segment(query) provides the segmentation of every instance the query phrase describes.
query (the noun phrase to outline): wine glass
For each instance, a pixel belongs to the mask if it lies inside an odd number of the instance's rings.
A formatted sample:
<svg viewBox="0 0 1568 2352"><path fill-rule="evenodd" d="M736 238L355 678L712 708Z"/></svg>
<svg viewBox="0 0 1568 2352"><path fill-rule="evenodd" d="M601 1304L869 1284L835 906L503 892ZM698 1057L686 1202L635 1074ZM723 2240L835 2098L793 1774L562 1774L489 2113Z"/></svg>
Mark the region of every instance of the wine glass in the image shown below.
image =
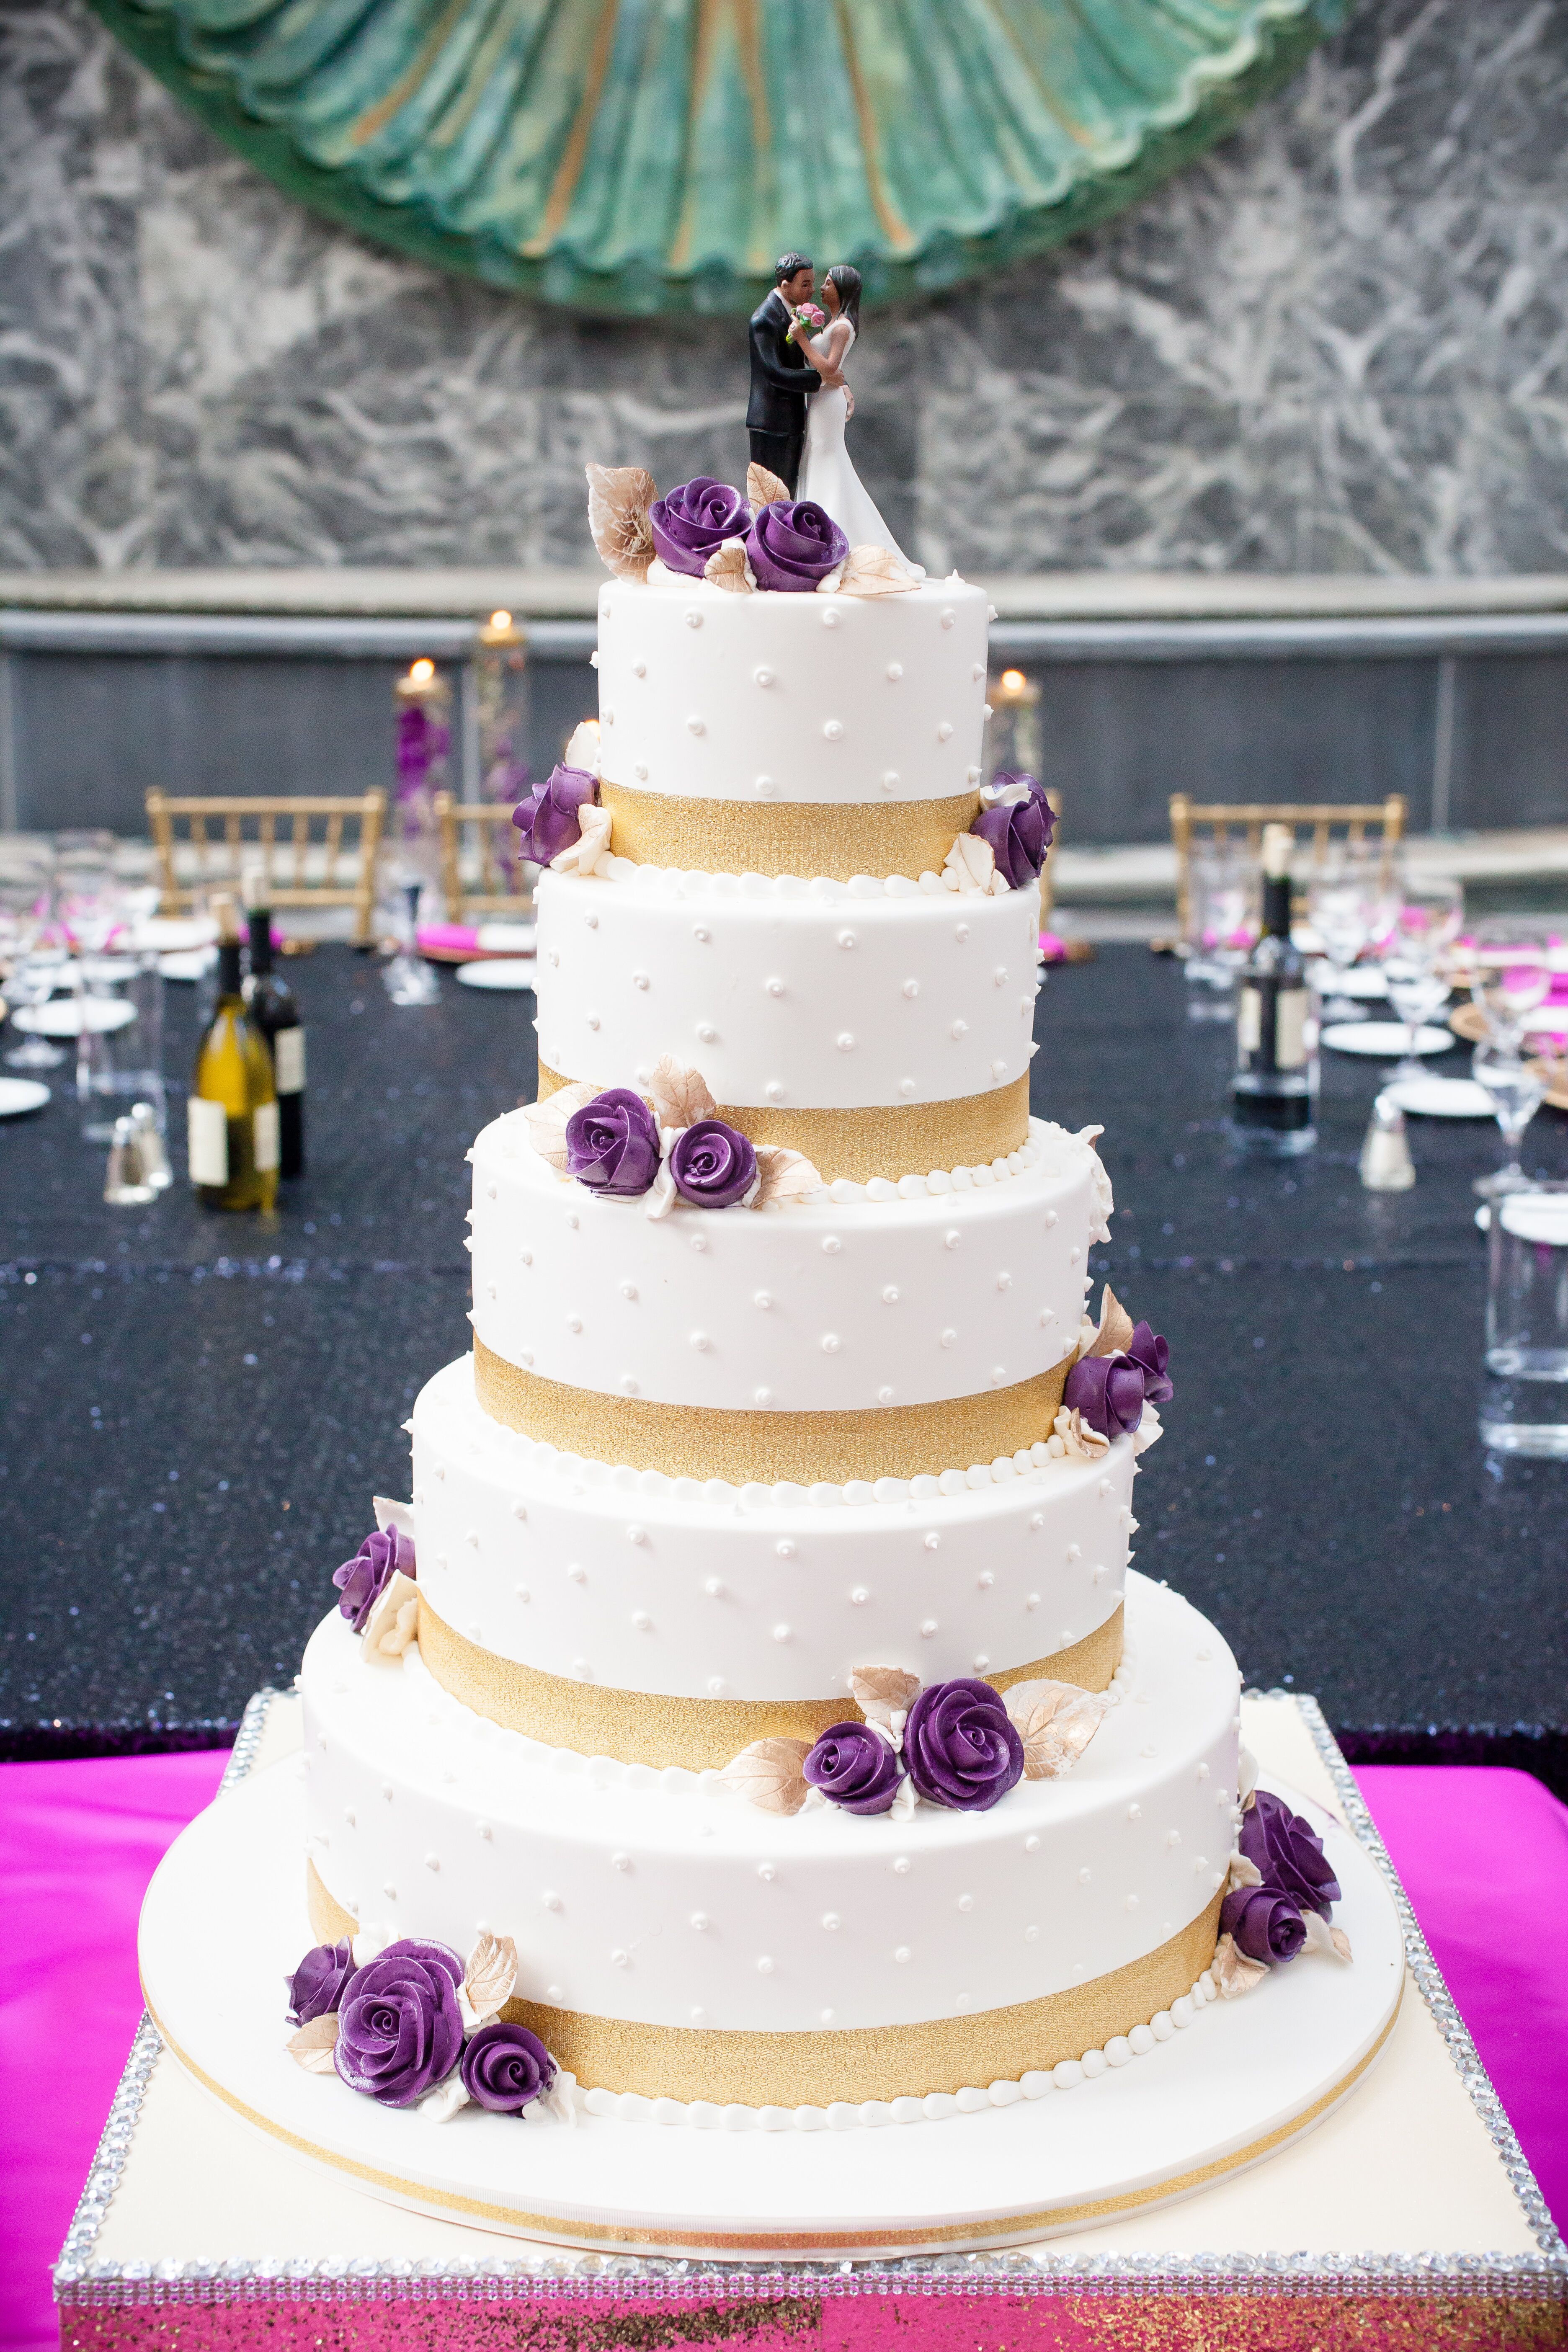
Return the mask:
<svg viewBox="0 0 1568 2352"><path fill-rule="evenodd" d="M1518 1052L1528 1031L1528 1015L1547 1000L1552 983L1552 957L1557 926L1543 917L1511 916L1484 919L1475 925L1476 938L1468 951L1470 994L1485 1019L1488 1042Z"/></svg>
<svg viewBox="0 0 1568 2352"><path fill-rule="evenodd" d="M50 942L51 888L47 868L41 865L18 864L0 872L0 961L8 968L5 992L16 1010L35 1010L49 999L59 977L64 956ZM7 1066L31 1073L58 1067L66 1058L62 1050L39 1034L30 1034L5 1054Z"/></svg>
<svg viewBox="0 0 1568 2352"><path fill-rule="evenodd" d="M1451 989L1449 955L1463 922L1463 898L1459 883L1448 877L1405 872L1398 879L1394 899L1381 914L1379 945L1391 1000L1407 1033L1405 1055L1388 1078L1397 1084L1426 1076L1417 1049L1419 1028L1446 1003Z"/></svg>
<svg viewBox="0 0 1568 2352"><path fill-rule="evenodd" d="M1495 1115L1509 1158L1505 1165L1491 1175L1475 1179L1474 1191L1486 1199L1533 1188L1521 1163L1521 1139L1543 1097L1546 1085L1538 1066L1524 1059L1515 1045L1489 1037L1477 1045L1472 1059L1473 1076L1491 1097Z"/></svg>
<svg viewBox="0 0 1568 2352"><path fill-rule="evenodd" d="M1373 936L1383 856L1381 845L1349 840L1331 844L1322 861L1314 867L1309 888L1308 908L1310 923L1320 939L1338 993L1321 1008L1323 1021L1360 1021L1366 1018L1365 1006L1343 995L1345 976Z"/></svg>
<svg viewBox="0 0 1568 2352"><path fill-rule="evenodd" d="M1187 1014L1194 1020L1235 1020L1234 999L1237 973L1258 933L1255 866L1241 840L1219 836L1193 843L1188 871L1188 926L1190 936L1184 969L1190 989Z"/></svg>

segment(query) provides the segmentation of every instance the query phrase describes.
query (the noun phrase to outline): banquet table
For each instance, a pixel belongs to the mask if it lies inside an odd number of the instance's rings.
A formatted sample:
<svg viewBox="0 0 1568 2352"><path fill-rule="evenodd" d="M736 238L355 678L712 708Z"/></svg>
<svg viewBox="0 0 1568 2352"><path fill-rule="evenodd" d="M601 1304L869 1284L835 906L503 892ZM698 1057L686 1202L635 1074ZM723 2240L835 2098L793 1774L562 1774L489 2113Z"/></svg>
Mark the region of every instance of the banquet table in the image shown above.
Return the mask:
<svg viewBox="0 0 1568 2352"><path fill-rule="evenodd" d="M287 964L310 1034L309 1166L269 1219L204 1211L183 1183L184 1097L171 1089L177 1185L145 1210L104 1205L102 1149L85 1145L66 1088L36 1118L0 1125L0 1524L8 1599L0 1624L0 1754L43 1757L213 1744L228 1737L253 1689L291 1680L310 1630L331 1599L331 1573L369 1527L369 1496L406 1492L405 1416L420 1384L467 1343L466 1148L479 1125L533 1092L532 995L468 992L445 972L437 1005L393 1007L373 961L328 945ZM1352 1759L1523 1763L1568 1793L1568 1465L1488 1459L1476 1434L1485 1266L1469 1180L1497 1160L1497 1130L1485 1121L1410 1121L1419 1181L1403 1195L1364 1192L1355 1166L1380 1065L1327 1055L1319 1148L1298 1164L1239 1164L1223 1131L1227 1032L1188 1020L1180 968L1138 945L1051 971L1037 1008L1034 1109L1072 1129L1095 1120L1117 1198L1112 1239L1090 1267L1170 1339L1176 1399L1142 1486L1137 1565L1183 1590L1226 1631L1248 1684L1314 1691ZM196 1030L195 990L168 985L167 1069L188 1070ZM1544 1109L1526 1138L1531 1167L1568 1175L1568 1119Z"/></svg>

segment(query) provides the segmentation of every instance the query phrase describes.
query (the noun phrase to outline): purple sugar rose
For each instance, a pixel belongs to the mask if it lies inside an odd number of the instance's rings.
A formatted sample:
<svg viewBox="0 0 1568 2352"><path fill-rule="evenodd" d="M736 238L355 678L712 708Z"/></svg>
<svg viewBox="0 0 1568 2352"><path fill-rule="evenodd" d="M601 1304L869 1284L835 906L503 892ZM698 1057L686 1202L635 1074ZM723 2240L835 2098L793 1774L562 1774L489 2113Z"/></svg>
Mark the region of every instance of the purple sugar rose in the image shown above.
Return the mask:
<svg viewBox="0 0 1568 2352"><path fill-rule="evenodd" d="M1068 1410L1077 1409L1085 1423L1110 1439L1137 1431L1146 1393L1143 1369L1122 1351L1110 1355L1079 1359L1068 1370L1062 1399Z"/></svg>
<svg viewBox="0 0 1568 2352"><path fill-rule="evenodd" d="M1144 1395L1147 1401L1156 1405L1170 1402L1173 1396L1173 1385L1168 1376L1169 1347L1164 1337L1154 1334L1146 1320L1135 1325L1126 1353L1131 1361L1141 1369L1144 1377Z"/></svg>
<svg viewBox="0 0 1568 2352"><path fill-rule="evenodd" d="M1300 1909L1311 1909L1327 1920L1331 1905L1341 1898L1341 1890L1324 1854L1321 1840L1306 1821L1276 1797L1259 1789L1250 1810L1244 1814L1237 1841L1240 1853L1258 1869L1265 1887L1283 1895Z"/></svg>
<svg viewBox="0 0 1568 2352"><path fill-rule="evenodd" d="M335 1945L319 1945L310 1951L289 1979L289 2022L298 2027L338 2009L344 1988L354 1972L352 1940L345 1939Z"/></svg>
<svg viewBox="0 0 1568 2352"><path fill-rule="evenodd" d="M709 557L726 541L744 537L752 524L752 510L739 489L709 478L697 478L653 503L648 511L648 522L658 555L669 570L701 577Z"/></svg>
<svg viewBox="0 0 1568 2352"><path fill-rule="evenodd" d="M809 593L848 555L848 541L843 530L813 501L775 501L758 509L747 540L748 561L759 588L764 590Z"/></svg>
<svg viewBox="0 0 1568 2352"><path fill-rule="evenodd" d="M437 1942L403 1938L352 1976L339 2003L339 2034L333 2052L336 2072L349 2086L392 2106L409 2106L449 2074L463 2051L463 2032L457 1994L465 1972L458 1955Z"/></svg>
<svg viewBox="0 0 1568 2352"><path fill-rule="evenodd" d="M472 2102L497 2113L520 2113L549 2089L558 2069L542 2042L525 2026L498 2020L481 2026L464 2045L460 2066L461 2081Z"/></svg>
<svg viewBox="0 0 1568 2352"><path fill-rule="evenodd" d="M806 1781L820 1790L829 1801L855 1814L879 1814L889 1810L904 1776L895 1751L868 1723L849 1720L831 1727L821 1736L801 1765Z"/></svg>
<svg viewBox="0 0 1568 2352"><path fill-rule="evenodd" d="M376 1604L394 1573L399 1572L414 1580L416 1576L414 1539L398 1528L374 1531L364 1538L356 1555L335 1570L331 1580L341 1592L339 1612L350 1621L355 1633L363 1633Z"/></svg>
<svg viewBox="0 0 1568 2352"><path fill-rule="evenodd" d="M758 1177L756 1155L750 1139L721 1120L710 1118L697 1121L679 1137L669 1154L669 1171L679 1196L693 1205L711 1209L725 1209L742 1200Z"/></svg>
<svg viewBox="0 0 1568 2352"><path fill-rule="evenodd" d="M630 1089L617 1087L607 1090L579 1108L567 1120L565 1138L569 1171L577 1181L610 1197L638 1198L651 1188L658 1171L660 1157L658 1123L643 1099Z"/></svg>
<svg viewBox="0 0 1568 2352"><path fill-rule="evenodd" d="M1307 1934L1298 1905L1278 1889L1268 1885L1236 1889L1226 1896L1220 1912L1220 1930L1232 1936L1237 1949L1247 1958L1268 1964L1288 1961L1300 1952Z"/></svg>
<svg viewBox="0 0 1568 2352"><path fill-rule="evenodd" d="M578 812L585 804L598 802L598 781L586 772L557 764L547 780L519 804L511 818L521 835L520 857L547 866L556 855L574 845L582 835Z"/></svg>
<svg viewBox="0 0 1568 2352"><path fill-rule="evenodd" d="M999 1695L989 1684L975 1679L957 1679L922 1688L910 1709L904 1730L904 1761L917 1794L926 1801L964 1811L987 1810L1016 1784L1024 1769L1024 1748Z"/></svg>
<svg viewBox="0 0 1568 2352"><path fill-rule="evenodd" d="M1000 772L993 780L994 788L1026 787L1028 797L983 810L971 825L971 833L987 841L993 851L996 866L1012 888L1021 888L1040 875L1054 835L1056 816L1038 781L1028 774Z"/></svg>

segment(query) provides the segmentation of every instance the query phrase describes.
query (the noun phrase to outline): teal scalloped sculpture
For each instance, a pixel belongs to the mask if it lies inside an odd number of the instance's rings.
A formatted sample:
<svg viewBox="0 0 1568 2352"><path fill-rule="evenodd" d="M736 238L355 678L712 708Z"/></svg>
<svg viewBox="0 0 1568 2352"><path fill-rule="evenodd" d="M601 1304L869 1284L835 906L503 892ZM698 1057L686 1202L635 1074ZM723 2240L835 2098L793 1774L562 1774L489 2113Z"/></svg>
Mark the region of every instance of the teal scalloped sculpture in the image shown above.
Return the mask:
<svg viewBox="0 0 1568 2352"><path fill-rule="evenodd" d="M860 268L869 299L886 300L941 289L1035 254L1121 209L1226 131L1345 16L1349 0L93 0L110 27L207 125L291 194L382 244L550 301L611 314L748 311L763 296L774 254L790 246Z"/></svg>

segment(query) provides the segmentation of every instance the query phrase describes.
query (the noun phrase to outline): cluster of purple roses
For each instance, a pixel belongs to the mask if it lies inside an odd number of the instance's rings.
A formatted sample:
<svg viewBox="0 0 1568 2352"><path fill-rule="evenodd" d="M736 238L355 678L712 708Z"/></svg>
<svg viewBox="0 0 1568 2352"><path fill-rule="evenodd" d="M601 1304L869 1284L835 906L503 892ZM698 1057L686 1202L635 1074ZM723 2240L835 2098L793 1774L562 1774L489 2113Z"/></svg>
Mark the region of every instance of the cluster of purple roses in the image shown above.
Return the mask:
<svg viewBox="0 0 1568 2352"><path fill-rule="evenodd" d="M1012 888L1020 888L1041 875L1054 834L1057 817L1038 780L1027 772L997 772L993 780L993 789L1023 794L982 810L969 828L971 834L986 841L993 851L997 870Z"/></svg>
<svg viewBox="0 0 1568 2352"><path fill-rule="evenodd" d="M482 2024L466 2039L458 1997L466 1971L458 1954L437 1941L397 1940L362 1968L354 1965L351 1940L310 1949L289 1981L289 2022L299 2027L324 2015L337 2015L334 2069L347 2086L392 2106L409 2107L457 2071L470 2100L495 2112L519 2114L549 2090L558 2069L542 2042L525 2026L496 2020Z"/></svg>
<svg viewBox="0 0 1568 2352"><path fill-rule="evenodd" d="M879 1814L891 1809L906 1775L916 1796L932 1804L966 1811L988 1811L1019 1781L1025 1761L1022 1741L995 1688L981 1680L961 1678L929 1685L915 1696L904 1723L901 1756L869 1722L848 1721L830 1727L818 1739L800 1766L804 1776L830 1802L856 1814Z"/></svg>
<svg viewBox="0 0 1568 2352"><path fill-rule="evenodd" d="M1231 1936L1237 1950L1247 1958L1267 1964L1290 1960L1304 1948L1307 1933L1303 1914L1311 1911L1327 1922L1331 1905L1341 1898L1341 1890L1324 1853L1322 1843L1308 1822L1278 1798L1259 1789L1243 1819L1237 1841L1240 1853L1260 1874L1259 1885L1234 1888L1226 1897L1220 1915L1220 1932Z"/></svg>
<svg viewBox="0 0 1568 2352"><path fill-rule="evenodd" d="M514 811L511 821L521 833L520 858L548 866L555 856L579 840L582 829L579 813L584 805L599 802L599 781L587 772L558 763L545 782L534 788Z"/></svg>
<svg viewBox="0 0 1568 2352"><path fill-rule="evenodd" d="M653 503L647 519L658 554L668 570L700 578L710 556L728 541L744 540L747 562L759 589L789 593L812 592L848 555L847 537L821 507L810 500L780 500L753 510L739 489L709 478L697 478Z"/></svg>
<svg viewBox="0 0 1568 2352"><path fill-rule="evenodd" d="M416 1581L416 1549L412 1538L399 1528L376 1529L365 1538L355 1555L333 1572L332 1582L340 1591L339 1612L350 1622L355 1633L363 1633L384 1589L395 1572Z"/></svg>
<svg viewBox="0 0 1568 2352"><path fill-rule="evenodd" d="M1145 1402L1155 1404L1170 1402L1175 1393L1168 1373L1169 1349L1167 1340L1142 1320L1135 1325L1126 1349L1109 1355L1081 1358L1068 1372L1063 1399L1065 1408L1079 1412L1082 1422L1110 1440L1138 1429Z"/></svg>
<svg viewBox="0 0 1568 2352"><path fill-rule="evenodd" d="M616 1087L605 1091L572 1114L564 1129L569 1171L578 1181L611 1198L634 1199L647 1193L658 1175L661 1160L658 1123L644 1099L630 1089ZM668 1155L669 1174L678 1195L694 1207L722 1210L743 1201L758 1179L756 1153L748 1138L718 1118L705 1118L689 1125L678 1137Z"/></svg>

